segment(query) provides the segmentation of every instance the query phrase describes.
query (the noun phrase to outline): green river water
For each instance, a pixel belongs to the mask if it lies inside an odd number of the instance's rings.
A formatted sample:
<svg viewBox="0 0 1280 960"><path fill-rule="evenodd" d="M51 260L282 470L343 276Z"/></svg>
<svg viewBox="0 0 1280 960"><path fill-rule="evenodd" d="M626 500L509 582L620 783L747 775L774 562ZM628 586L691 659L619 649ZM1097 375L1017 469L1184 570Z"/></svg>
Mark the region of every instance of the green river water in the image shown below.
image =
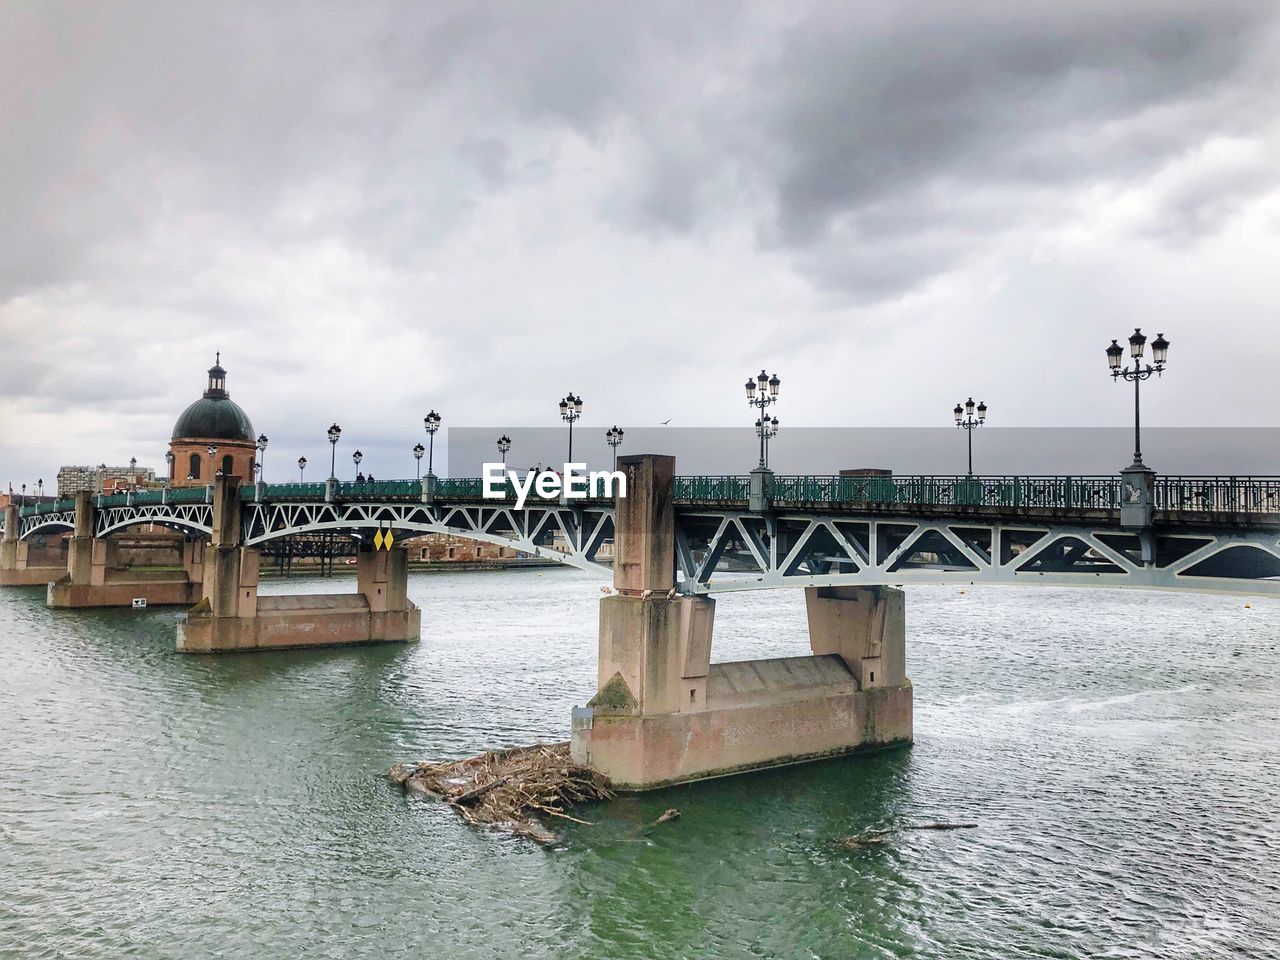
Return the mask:
<svg viewBox="0 0 1280 960"><path fill-rule="evenodd" d="M464 756L491 747L567 738L570 708L593 695L598 580L570 570L411 576L411 595L424 609L421 644L205 657L175 654L173 611L51 612L39 590L0 590L0 958L498 958L1275 957L1280 951L1280 602L1158 593L938 587L908 589L908 664L915 687L916 744L908 749L691 785L587 809L554 849L466 827L449 809L388 784L382 775L393 761ZM807 654L803 599L797 590L728 595L717 605L714 660ZM848 852L832 841L851 832L939 820L976 821L973 831L898 833L884 846ZM263 592L350 590L349 581L267 582ZM684 816L654 829L645 826L672 805Z"/></svg>

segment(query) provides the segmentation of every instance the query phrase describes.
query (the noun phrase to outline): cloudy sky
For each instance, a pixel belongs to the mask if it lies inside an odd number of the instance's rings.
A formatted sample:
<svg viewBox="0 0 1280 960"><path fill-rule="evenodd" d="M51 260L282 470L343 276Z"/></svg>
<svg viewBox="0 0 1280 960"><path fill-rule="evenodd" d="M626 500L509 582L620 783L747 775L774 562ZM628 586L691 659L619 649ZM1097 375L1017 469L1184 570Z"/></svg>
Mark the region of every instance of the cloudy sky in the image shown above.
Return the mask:
<svg viewBox="0 0 1280 960"><path fill-rule="evenodd" d="M454 426L552 426L565 391L586 396L585 427L750 423L740 384L763 365L784 378L778 417L791 426L946 425L951 405L971 394L988 402L993 426L1089 426L1127 422L1131 392L1108 381L1102 349L1137 326L1172 339L1169 373L1145 393L1150 424L1272 426L1280 409L1280 246L1280 6L1269 2L875 3L289 3L0 2L0 483L51 475L60 462L160 461L173 419L200 391L215 349L230 371L229 388L286 463L301 453L324 459L324 428L337 419L379 476L405 475L428 407Z"/></svg>

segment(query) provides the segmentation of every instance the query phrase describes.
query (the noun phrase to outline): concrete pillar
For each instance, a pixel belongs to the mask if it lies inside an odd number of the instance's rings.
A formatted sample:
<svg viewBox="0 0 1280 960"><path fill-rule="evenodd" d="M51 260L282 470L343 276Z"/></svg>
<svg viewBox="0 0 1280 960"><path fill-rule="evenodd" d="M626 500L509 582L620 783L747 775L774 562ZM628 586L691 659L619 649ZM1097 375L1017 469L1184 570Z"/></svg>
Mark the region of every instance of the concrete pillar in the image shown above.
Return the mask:
<svg viewBox="0 0 1280 960"><path fill-rule="evenodd" d="M614 576L618 594L601 600L599 625L598 692L586 707L574 709L571 748L574 758L608 776L620 790L644 790L678 782L910 742L912 697L905 671L905 626L903 593L887 587L811 591L808 599L812 656L711 664L715 601L705 596L679 596L674 593L674 513L670 487L675 465L670 457L634 456L620 459L619 467L627 471L629 496L619 503Z"/></svg>
<svg viewBox="0 0 1280 960"><path fill-rule="evenodd" d="M667 593L674 584L675 563L674 540L674 505L671 493L675 467L674 458L669 456L635 455L618 458L618 469L626 474L627 497L619 499L616 507L614 585L621 595L640 596L646 591Z"/></svg>
<svg viewBox="0 0 1280 960"><path fill-rule="evenodd" d="M143 569L121 572L116 561L117 548L114 540L94 538L94 503L90 492L76 494L76 507L73 536L68 539L66 575L47 584L47 602L50 607L63 608L155 606L187 606L200 596L199 581L192 581L187 574Z"/></svg>
<svg viewBox="0 0 1280 960"><path fill-rule="evenodd" d="M817 656L833 654L841 657L864 690L882 687L899 687L907 682L905 663L905 595L902 590L887 586L865 587L812 587L805 590L811 650Z"/></svg>
<svg viewBox="0 0 1280 960"><path fill-rule="evenodd" d="M191 569L203 567L205 597L178 623L176 645L178 651L208 653L417 640L420 632L420 611L407 598L407 560L404 550L361 550L357 560L357 593L337 595L258 596L259 551L241 545L241 509L238 477L218 479L214 492L213 533L208 548L184 550L184 565Z"/></svg>
<svg viewBox="0 0 1280 960"><path fill-rule="evenodd" d="M5 506L5 523L3 536L0 540L0 571L13 571L17 570L18 538L20 523L19 508L17 504L11 503Z"/></svg>

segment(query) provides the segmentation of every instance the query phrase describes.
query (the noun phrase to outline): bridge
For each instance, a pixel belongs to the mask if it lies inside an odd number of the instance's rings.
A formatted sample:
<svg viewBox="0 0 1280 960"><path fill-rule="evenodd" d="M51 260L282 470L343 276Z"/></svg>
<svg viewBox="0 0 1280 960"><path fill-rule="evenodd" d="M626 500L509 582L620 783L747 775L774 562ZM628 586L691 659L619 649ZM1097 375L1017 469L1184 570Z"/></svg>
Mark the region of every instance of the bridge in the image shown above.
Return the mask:
<svg viewBox="0 0 1280 960"><path fill-rule="evenodd" d="M1120 476L928 476L898 477L774 476L767 507L751 505L750 475L673 477L671 494L676 516L675 555L678 592L689 595L778 587L973 582L1194 590L1274 595L1280 588L1280 478L1157 476L1152 487L1152 520L1135 527L1122 523L1122 482ZM238 493L244 505L242 543L253 548L277 539L329 530L363 542L381 530L393 532L394 539L439 532L490 543L611 576L596 554L615 534L615 507L611 501L533 502L516 511L510 489L501 500L485 499L480 478L449 478L427 484L420 480L242 485ZM212 534L213 486L117 494L93 499L93 537L100 539L141 524L159 524L200 540ZM17 510L18 540L75 530L74 499Z"/></svg>
<svg viewBox="0 0 1280 960"><path fill-rule="evenodd" d="M126 606L141 601L189 606L176 631L179 651L208 652L419 639L422 613L408 600L405 538L439 532L496 544L612 578L612 592L601 600L597 696L573 716L573 753L624 787L639 788L911 740L912 694L906 673L904 584L977 583L1181 590L1280 596L1280 477L1160 477L1145 468L1108 476L777 476L764 469L741 476L677 476L670 456L620 457L628 495L618 499L530 501L517 510L513 491L491 500L477 478L248 485L224 475L208 486L127 493L8 508L0 541L0 583L45 583L51 606ZM734 664L710 663L716 594L803 587L809 627L811 655ZM350 538L356 551L357 594L258 598L258 553L272 541L327 532ZM126 574L112 568L112 536L145 524L158 524L184 534L182 570L162 576ZM69 532L65 567L39 562L32 545ZM612 568L601 561L602 546L614 544Z"/></svg>

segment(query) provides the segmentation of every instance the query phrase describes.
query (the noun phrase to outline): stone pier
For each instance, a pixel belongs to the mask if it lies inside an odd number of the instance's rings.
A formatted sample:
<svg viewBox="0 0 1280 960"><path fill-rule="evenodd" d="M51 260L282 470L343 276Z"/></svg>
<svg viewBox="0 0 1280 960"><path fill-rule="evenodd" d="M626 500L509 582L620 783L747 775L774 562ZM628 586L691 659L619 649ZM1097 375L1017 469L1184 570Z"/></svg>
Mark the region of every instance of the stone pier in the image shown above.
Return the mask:
<svg viewBox="0 0 1280 960"><path fill-rule="evenodd" d="M197 601L201 594L201 579L194 559L188 564L188 553L195 557L198 550L193 546L184 551L184 570L121 569L115 558L115 543L108 538L94 538L94 507L91 493L83 492L76 495L75 528L68 544L66 572L48 583L47 602L50 607L64 608L111 607L131 607L139 600L144 600L147 606L187 606Z"/></svg>
<svg viewBox="0 0 1280 960"><path fill-rule="evenodd" d="M20 520L18 504L8 504L5 509L5 525L3 537L0 541L0 586L42 586L61 577L66 571L65 563L55 551L19 539Z"/></svg>
<svg viewBox="0 0 1280 960"><path fill-rule="evenodd" d="M620 788L634 790L911 742L912 735L912 689L905 672L904 594L894 588L814 588L806 591L811 655L726 663L711 663L715 599L674 594L674 513L670 493L675 461L667 456L620 457L619 468L626 471L628 496L619 502L614 569L616 595L601 599L597 693L587 707L573 710L572 756L609 777Z"/></svg>
<svg viewBox="0 0 1280 960"><path fill-rule="evenodd" d="M204 598L178 623L176 646L179 652L212 653L418 640L421 627L421 610L407 598L407 555L403 549L363 550L357 555L357 594L258 596L259 553L241 544L241 508L238 478L218 478L214 496L213 537L203 556Z"/></svg>

